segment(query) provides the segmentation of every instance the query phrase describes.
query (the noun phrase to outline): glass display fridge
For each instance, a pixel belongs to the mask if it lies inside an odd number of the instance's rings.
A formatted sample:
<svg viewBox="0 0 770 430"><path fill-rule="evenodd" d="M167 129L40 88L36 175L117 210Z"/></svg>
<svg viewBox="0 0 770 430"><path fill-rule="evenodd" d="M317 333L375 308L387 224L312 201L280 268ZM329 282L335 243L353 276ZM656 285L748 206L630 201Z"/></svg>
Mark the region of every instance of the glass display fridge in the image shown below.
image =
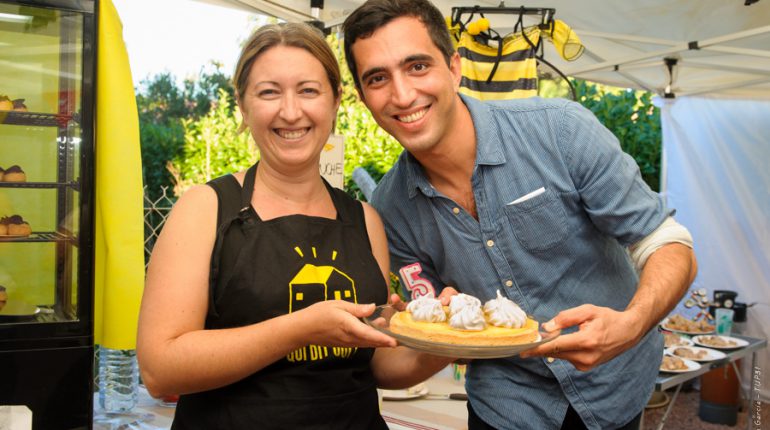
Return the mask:
<svg viewBox="0 0 770 430"><path fill-rule="evenodd" d="M90 428L93 414L93 283L94 93L96 26L96 0L0 0L0 405L24 405L32 410L33 429L61 429Z"/></svg>

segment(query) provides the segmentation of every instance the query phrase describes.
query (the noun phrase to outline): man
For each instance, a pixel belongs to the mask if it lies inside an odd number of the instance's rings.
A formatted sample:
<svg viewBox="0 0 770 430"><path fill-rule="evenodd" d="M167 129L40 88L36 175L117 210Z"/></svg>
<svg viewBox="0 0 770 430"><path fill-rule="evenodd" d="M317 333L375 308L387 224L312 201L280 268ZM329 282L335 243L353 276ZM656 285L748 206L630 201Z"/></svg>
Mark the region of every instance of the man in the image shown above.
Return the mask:
<svg viewBox="0 0 770 430"><path fill-rule="evenodd" d="M459 95L460 65L440 12L426 0L369 0L348 17L344 25L345 53L360 96L380 125L407 149L377 187L372 203L382 213L389 239L393 268L415 297L449 285L486 301L499 290L543 323L545 331L564 329L563 335L516 358L473 361L466 372L470 429L501 428L638 428L641 412L652 390L662 354L662 338L654 328L682 297L697 272L689 233L671 218L672 213L641 179L634 160L622 152L614 136L580 105L563 100L531 99L490 104Z"/></svg>

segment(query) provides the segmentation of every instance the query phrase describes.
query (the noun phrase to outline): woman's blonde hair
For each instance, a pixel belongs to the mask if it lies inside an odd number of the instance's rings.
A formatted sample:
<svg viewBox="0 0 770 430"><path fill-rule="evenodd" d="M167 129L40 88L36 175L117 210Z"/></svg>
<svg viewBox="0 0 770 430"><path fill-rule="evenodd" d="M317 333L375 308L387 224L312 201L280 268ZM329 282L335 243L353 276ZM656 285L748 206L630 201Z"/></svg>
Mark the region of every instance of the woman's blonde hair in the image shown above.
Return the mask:
<svg viewBox="0 0 770 430"><path fill-rule="evenodd" d="M341 80L339 65L333 52L320 31L308 24L302 23L282 23L262 26L254 32L242 50L233 77L233 82L238 102L242 102L248 83L248 79L251 68L258 57L269 49L278 46L289 46L304 49L319 60L326 72L335 100L339 97ZM241 125L239 132L244 130L246 125Z"/></svg>

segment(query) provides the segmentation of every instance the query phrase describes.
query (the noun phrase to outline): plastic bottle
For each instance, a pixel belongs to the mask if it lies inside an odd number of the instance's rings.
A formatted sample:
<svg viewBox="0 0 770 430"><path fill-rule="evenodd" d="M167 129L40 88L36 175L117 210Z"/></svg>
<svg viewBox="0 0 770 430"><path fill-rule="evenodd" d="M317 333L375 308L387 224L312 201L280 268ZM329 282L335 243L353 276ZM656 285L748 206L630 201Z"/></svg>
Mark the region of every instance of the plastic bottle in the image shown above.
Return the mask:
<svg viewBox="0 0 770 430"><path fill-rule="evenodd" d="M733 327L733 333L740 335L745 335L747 330L747 307L746 303L736 302L733 308L734 312Z"/></svg>
<svg viewBox="0 0 770 430"><path fill-rule="evenodd" d="M138 396L138 368L135 350L119 350L100 347L98 372L99 382L99 404L104 411L110 413L120 413L132 411L137 404Z"/></svg>

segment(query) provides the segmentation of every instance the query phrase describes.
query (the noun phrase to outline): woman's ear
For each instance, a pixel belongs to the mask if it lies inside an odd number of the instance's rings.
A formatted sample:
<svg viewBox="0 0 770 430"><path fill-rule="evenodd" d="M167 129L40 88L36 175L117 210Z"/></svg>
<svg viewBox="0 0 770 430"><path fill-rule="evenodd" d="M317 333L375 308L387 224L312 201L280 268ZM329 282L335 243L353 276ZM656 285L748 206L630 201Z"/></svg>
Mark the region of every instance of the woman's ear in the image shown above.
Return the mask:
<svg viewBox="0 0 770 430"><path fill-rule="evenodd" d="M334 117L332 122L332 126L331 133L334 134L336 133L336 125L339 108L341 104L342 92L342 87L340 86L338 90L338 95L335 101L335 106L333 111L334 113Z"/></svg>
<svg viewBox="0 0 770 430"><path fill-rule="evenodd" d="M238 95L236 95L236 100L235 100L238 110L241 115L241 123L237 129L237 133L239 134L246 130L248 126L246 122L246 114L245 110L242 105L242 101Z"/></svg>
<svg viewBox="0 0 770 430"><path fill-rule="evenodd" d="M342 86L339 86L337 93L338 94L337 98L335 102L335 110L336 112L339 108L341 103L341 99L343 94L343 90Z"/></svg>

